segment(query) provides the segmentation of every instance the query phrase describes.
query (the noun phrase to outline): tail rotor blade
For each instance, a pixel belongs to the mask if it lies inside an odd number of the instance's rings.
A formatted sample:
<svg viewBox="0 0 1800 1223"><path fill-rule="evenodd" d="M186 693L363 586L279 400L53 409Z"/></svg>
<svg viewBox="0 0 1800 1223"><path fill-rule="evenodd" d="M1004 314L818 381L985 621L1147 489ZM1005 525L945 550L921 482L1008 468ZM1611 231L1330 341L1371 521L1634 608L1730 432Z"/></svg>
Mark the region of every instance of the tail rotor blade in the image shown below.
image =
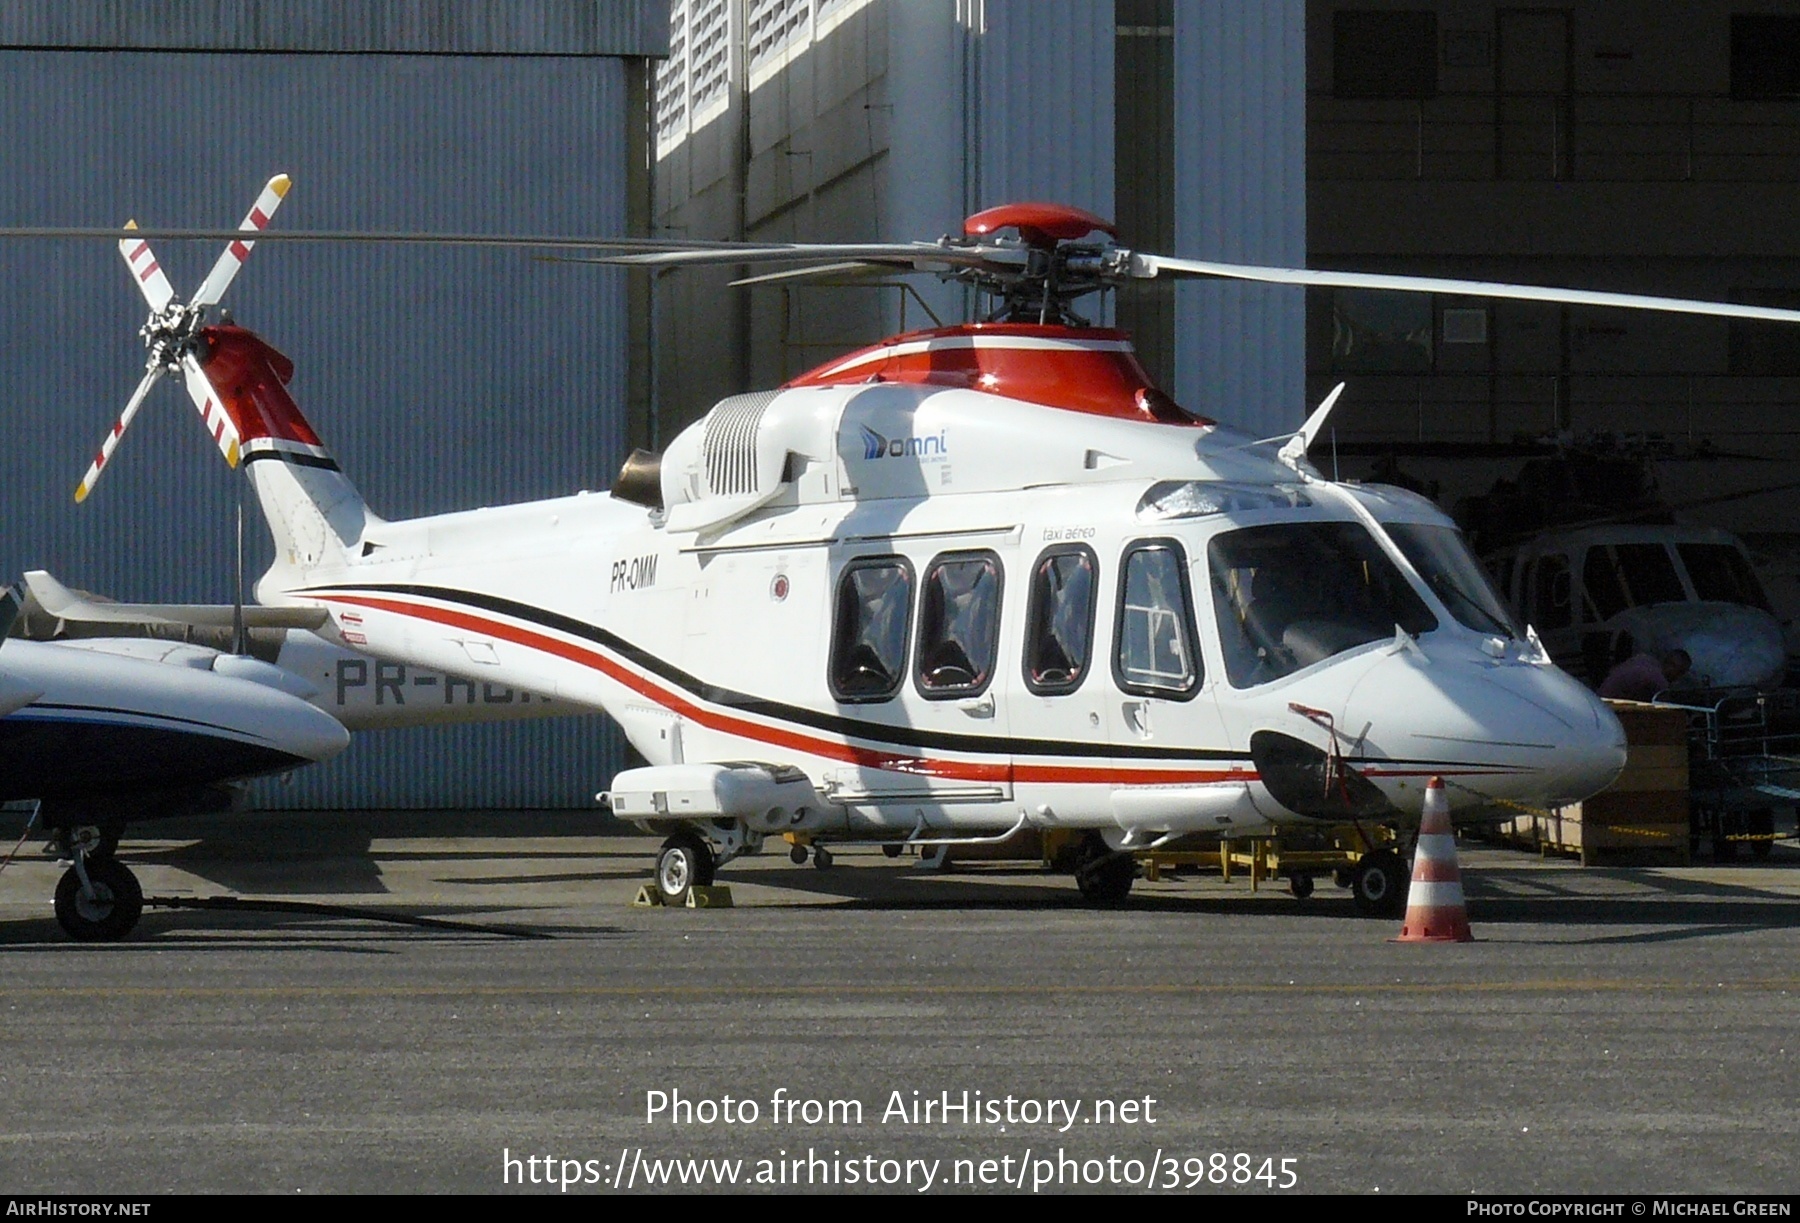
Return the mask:
<svg viewBox="0 0 1800 1223"><path fill-rule="evenodd" d="M118 242L118 247L152 312L160 314L175 297L171 283L163 272L147 241L138 237L128 237ZM125 228L129 230L138 229L135 220L127 221Z"/></svg>
<svg viewBox="0 0 1800 1223"><path fill-rule="evenodd" d="M196 293L190 305L197 307L213 306L220 301L254 246L251 240L238 239L229 243ZM242 232L257 233L266 228L292 183L286 174L279 174L269 181L238 228Z"/></svg>
<svg viewBox="0 0 1800 1223"><path fill-rule="evenodd" d="M112 429L104 439L100 450L74 492L77 504L84 501L91 492L129 425L153 387L166 370L160 364L147 371Z"/></svg>
<svg viewBox="0 0 1800 1223"><path fill-rule="evenodd" d="M230 466L236 468L240 458L240 437L237 429L197 358L190 352L183 355L181 362L185 387L206 428Z"/></svg>

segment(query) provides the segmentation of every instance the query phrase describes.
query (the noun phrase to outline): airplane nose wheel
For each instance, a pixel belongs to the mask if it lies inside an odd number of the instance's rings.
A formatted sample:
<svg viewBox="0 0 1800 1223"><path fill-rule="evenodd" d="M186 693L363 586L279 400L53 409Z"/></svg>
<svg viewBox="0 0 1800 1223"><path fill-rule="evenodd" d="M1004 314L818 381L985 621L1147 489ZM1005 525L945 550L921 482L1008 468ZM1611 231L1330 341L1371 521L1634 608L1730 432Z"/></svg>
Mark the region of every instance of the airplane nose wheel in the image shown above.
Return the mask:
<svg viewBox="0 0 1800 1223"><path fill-rule="evenodd" d="M674 834L666 840L658 856L655 872L656 885L665 905L678 907L684 905L693 886L709 886L713 883L716 867L716 859L710 847L698 835L685 831Z"/></svg>
<svg viewBox="0 0 1800 1223"><path fill-rule="evenodd" d="M1358 911L1366 916L1392 917L1400 915L1404 910L1409 881L1404 861L1398 853L1390 849L1382 849L1363 855L1352 869L1350 879L1353 901Z"/></svg>
<svg viewBox="0 0 1800 1223"><path fill-rule="evenodd" d="M130 933L138 922L143 906L143 890L132 872L113 858L77 858L77 862L62 877L55 892L54 909L59 924L72 939L85 942L118 940Z"/></svg>

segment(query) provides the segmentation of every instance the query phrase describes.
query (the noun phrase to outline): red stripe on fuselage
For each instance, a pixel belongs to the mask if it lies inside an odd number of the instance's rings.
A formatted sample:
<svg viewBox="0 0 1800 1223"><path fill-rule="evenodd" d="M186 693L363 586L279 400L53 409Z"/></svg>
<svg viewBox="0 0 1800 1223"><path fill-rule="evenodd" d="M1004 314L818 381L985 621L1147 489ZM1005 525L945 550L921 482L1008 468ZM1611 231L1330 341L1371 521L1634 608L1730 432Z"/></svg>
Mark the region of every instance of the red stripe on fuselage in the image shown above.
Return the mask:
<svg viewBox="0 0 1800 1223"><path fill-rule="evenodd" d="M322 602L353 604L479 632L547 653L594 669L665 708L712 730L796 751L876 769L964 781L1109 784L1118 785L1254 781L1257 775L1249 768L1184 769L1118 768L1109 766L1048 764L1000 764L927 758L862 747L781 727L768 726L708 708L594 649L466 612L374 596L322 595Z"/></svg>

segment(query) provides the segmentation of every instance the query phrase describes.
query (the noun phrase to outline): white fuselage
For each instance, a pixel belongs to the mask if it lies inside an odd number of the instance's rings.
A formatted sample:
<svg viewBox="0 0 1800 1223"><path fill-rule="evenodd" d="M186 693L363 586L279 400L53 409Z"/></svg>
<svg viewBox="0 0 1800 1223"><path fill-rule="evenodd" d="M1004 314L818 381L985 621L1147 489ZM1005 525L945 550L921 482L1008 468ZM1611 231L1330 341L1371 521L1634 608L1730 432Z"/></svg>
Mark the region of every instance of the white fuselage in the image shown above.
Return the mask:
<svg viewBox="0 0 1800 1223"><path fill-rule="evenodd" d="M1424 572L1390 536L1389 523L1441 540L1454 531L1435 507L1394 490L1332 484L1293 470L1226 430L1087 417L971 391L884 385L791 389L742 409L742 428L697 423L663 457L660 510L597 493L375 526L357 548L305 567L279 561L258 587L263 603L319 603L372 654L606 710L653 765L740 761L799 767L819 798L802 829L823 836L917 829L1099 828L1117 845L1188 831L1251 832L1343 814L1417 816L1427 778L1445 776L1455 804L1568 802L1605 787L1624 764L1623 732L1604 705L1550 663L1534 640L1443 594L1443 567ZM1261 618L1281 585L1314 605L1271 639ZM975 659L939 667L946 643Z"/></svg>

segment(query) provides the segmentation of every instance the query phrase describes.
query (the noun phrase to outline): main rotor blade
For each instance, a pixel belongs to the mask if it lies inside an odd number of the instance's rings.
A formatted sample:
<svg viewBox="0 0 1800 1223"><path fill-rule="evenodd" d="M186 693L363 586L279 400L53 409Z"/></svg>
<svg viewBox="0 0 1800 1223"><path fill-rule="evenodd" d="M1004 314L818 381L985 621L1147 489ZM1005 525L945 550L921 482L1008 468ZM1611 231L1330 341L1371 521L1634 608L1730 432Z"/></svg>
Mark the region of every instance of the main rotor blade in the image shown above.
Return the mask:
<svg viewBox="0 0 1800 1223"><path fill-rule="evenodd" d="M77 503L84 501L91 492L104 468L145 399L166 370L159 364L148 369L112 429L104 439L100 450L75 491L74 498Z"/></svg>
<svg viewBox="0 0 1800 1223"><path fill-rule="evenodd" d="M966 267L1023 265L1029 256L1021 249L986 247L947 247L932 243L899 244L748 244L734 247L672 250L597 256L585 261L628 266L680 266L767 262L877 262L909 265L915 268L932 263Z"/></svg>
<svg viewBox="0 0 1800 1223"><path fill-rule="evenodd" d="M230 241L195 294L190 306L207 307L218 303L254 247L254 241L235 239ZM239 226L239 232L259 233L266 227L290 188L292 182L286 174L279 174L270 179Z"/></svg>
<svg viewBox="0 0 1800 1223"><path fill-rule="evenodd" d="M138 236L121 239L118 244L120 252L154 315L160 314L174 298L174 290L166 275L162 270L146 239ZM134 219L126 223L125 229L134 231L138 228Z"/></svg>
<svg viewBox="0 0 1800 1223"><path fill-rule="evenodd" d="M1657 296L1405 275L1344 272L1219 263L1134 253L1132 261L1132 276L1146 278L1166 274L1306 286L1436 293L1565 304L1625 308L1790 323L1800 322L1800 310L1786 309Z"/></svg>
<svg viewBox="0 0 1800 1223"><path fill-rule="evenodd" d="M897 271L904 272L913 270L910 266L897 262L866 260L829 263L741 278L729 282L732 287L800 280L842 274L853 278L861 276L885 276Z"/></svg>

